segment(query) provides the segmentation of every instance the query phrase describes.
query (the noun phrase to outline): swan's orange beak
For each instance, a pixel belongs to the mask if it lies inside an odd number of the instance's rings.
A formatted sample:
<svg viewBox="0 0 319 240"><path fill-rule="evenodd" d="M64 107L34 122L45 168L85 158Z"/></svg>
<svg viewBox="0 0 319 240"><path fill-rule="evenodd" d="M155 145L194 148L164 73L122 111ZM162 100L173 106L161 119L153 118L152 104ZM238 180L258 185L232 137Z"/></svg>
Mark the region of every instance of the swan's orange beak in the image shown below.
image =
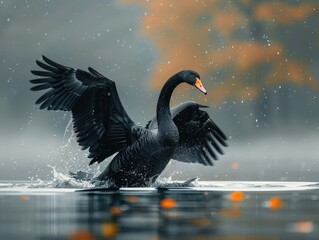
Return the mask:
<svg viewBox="0 0 319 240"><path fill-rule="evenodd" d="M204 88L199 78L196 77L195 87L205 94L206 96L207 92L205 88Z"/></svg>

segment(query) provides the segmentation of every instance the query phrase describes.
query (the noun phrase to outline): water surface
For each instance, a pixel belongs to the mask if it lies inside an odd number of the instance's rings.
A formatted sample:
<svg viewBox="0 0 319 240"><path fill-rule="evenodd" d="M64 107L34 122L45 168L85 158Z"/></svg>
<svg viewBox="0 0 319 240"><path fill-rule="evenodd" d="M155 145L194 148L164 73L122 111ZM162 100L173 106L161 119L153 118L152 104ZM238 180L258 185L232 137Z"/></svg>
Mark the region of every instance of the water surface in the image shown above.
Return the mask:
<svg viewBox="0 0 319 240"><path fill-rule="evenodd" d="M317 183L249 182L197 182L201 186L178 188L171 187L155 188L125 188L118 190L90 191L80 192L72 188L27 188L21 183L0 183L0 239L148 239L264 239L318 239L319 233L319 188Z"/></svg>

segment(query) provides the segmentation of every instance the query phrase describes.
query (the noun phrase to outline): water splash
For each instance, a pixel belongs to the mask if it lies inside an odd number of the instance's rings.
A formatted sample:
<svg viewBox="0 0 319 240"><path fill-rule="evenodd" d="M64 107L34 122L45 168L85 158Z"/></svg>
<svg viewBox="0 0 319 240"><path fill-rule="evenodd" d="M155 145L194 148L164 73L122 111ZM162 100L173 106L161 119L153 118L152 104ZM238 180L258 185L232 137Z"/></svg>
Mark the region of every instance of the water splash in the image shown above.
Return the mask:
<svg viewBox="0 0 319 240"><path fill-rule="evenodd" d="M87 171L92 171L92 169L88 167L87 160L85 154L79 147L75 138L75 136L74 132L72 128L72 120L71 117L65 129L62 141L62 145L58 151L59 151L60 155L60 160L58 165L56 165L56 169L57 169L62 172L63 172L64 170L65 174L70 171L76 171L80 169L84 169Z"/></svg>
<svg viewBox="0 0 319 240"><path fill-rule="evenodd" d="M155 182L149 187L160 188L166 188L183 187L194 187L199 184L198 183L199 178L194 178L184 181L176 181L172 180L172 176L170 176L166 178L165 177L161 178L158 178L156 182Z"/></svg>
<svg viewBox="0 0 319 240"><path fill-rule="evenodd" d="M50 181L42 181L39 179L37 183L31 184L30 184L29 188L89 188L95 186L89 181L78 181L75 179L58 171L55 167L48 165L48 167L52 168L53 175L53 179Z"/></svg>
<svg viewBox="0 0 319 240"><path fill-rule="evenodd" d="M89 166L88 163L87 152L81 150L76 140L76 137L72 125L72 119L71 117L66 127L63 135L62 142L61 146L57 149L56 149L52 155L49 160L49 167L55 166L54 167L53 175L57 172L65 176L69 177L69 172L74 172L83 171L87 172L91 174L98 173L100 172L100 168L104 166L104 164L101 165L99 164L93 166ZM37 175L36 177L30 177L31 180L38 179ZM55 176L52 178L55 179Z"/></svg>
<svg viewBox="0 0 319 240"><path fill-rule="evenodd" d="M48 165L52 170L53 175L53 179L48 181L45 181L38 178L38 179L34 181L18 182L14 181L10 183L11 182L4 183L0 183L0 189L6 189L10 188L13 189L17 188L21 189L56 189L60 188L73 189L78 189L89 188L94 187L94 183L93 185L90 181L83 181L77 180L57 170L57 168L53 166Z"/></svg>

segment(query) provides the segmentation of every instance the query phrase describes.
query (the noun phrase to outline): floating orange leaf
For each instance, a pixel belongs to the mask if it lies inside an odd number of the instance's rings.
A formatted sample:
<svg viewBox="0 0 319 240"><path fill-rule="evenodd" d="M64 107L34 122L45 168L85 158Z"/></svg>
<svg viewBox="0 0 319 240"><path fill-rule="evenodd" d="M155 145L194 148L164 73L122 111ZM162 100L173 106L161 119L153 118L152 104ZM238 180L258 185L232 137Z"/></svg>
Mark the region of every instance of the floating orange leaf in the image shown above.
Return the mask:
<svg viewBox="0 0 319 240"><path fill-rule="evenodd" d="M139 197L133 196L129 196L126 198L128 202L134 203L137 202L138 198Z"/></svg>
<svg viewBox="0 0 319 240"><path fill-rule="evenodd" d="M76 230L78 231L71 232L68 237L68 240L93 240L94 238L93 236L89 231L85 230Z"/></svg>
<svg viewBox="0 0 319 240"><path fill-rule="evenodd" d="M299 221L294 223L293 223L289 225L289 231L293 232L306 234L309 233L313 232L314 228L314 225L312 221Z"/></svg>
<svg viewBox="0 0 319 240"><path fill-rule="evenodd" d="M176 201L174 199L168 198L164 198L166 199L161 200L160 204L161 208L170 209L170 208L174 208L176 205Z"/></svg>
<svg viewBox="0 0 319 240"><path fill-rule="evenodd" d="M234 171L235 170L239 168L239 163L236 161L232 161L231 163L231 167Z"/></svg>
<svg viewBox="0 0 319 240"><path fill-rule="evenodd" d="M233 217L237 217L241 215L241 210L238 208L232 208L228 209L222 209L218 211L218 214L224 216Z"/></svg>
<svg viewBox="0 0 319 240"><path fill-rule="evenodd" d="M160 240L160 237L157 235L153 235L155 236L151 236L150 239L151 240Z"/></svg>
<svg viewBox="0 0 319 240"><path fill-rule="evenodd" d="M20 195L20 200L23 201L28 201L29 200L29 196L25 195Z"/></svg>
<svg viewBox="0 0 319 240"><path fill-rule="evenodd" d="M228 195L228 199L235 202L239 202L243 200L244 200L245 196L245 194L244 193L239 191L234 191L236 192L233 192Z"/></svg>
<svg viewBox="0 0 319 240"><path fill-rule="evenodd" d="M118 232L118 227L116 223L111 222L107 222L102 224L101 229L102 236L109 238L116 236Z"/></svg>
<svg viewBox="0 0 319 240"><path fill-rule="evenodd" d="M275 196L273 197L272 197L266 202L265 206L270 209L273 210L277 210L283 207L283 202L279 197Z"/></svg>
<svg viewBox="0 0 319 240"><path fill-rule="evenodd" d="M204 227L212 225L214 221L212 219L206 218L196 218L192 220L192 224L199 226Z"/></svg>
<svg viewBox="0 0 319 240"><path fill-rule="evenodd" d="M120 215L121 213L122 212L120 207L116 206L112 206L109 210L112 215Z"/></svg>

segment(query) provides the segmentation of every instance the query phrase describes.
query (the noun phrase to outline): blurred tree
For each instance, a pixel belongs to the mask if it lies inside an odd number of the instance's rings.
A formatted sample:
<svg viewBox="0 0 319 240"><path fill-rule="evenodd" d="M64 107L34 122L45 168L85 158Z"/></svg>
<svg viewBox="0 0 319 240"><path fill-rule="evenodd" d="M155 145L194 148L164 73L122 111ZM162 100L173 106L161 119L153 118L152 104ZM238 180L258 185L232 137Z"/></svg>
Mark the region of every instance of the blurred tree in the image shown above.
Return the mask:
<svg viewBox="0 0 319 240"><path fill-rule="evenodd" d="M318 17L318 1L312 1L265 1L239 0L227 1L217 0L213 1L207 0L187 0L182 2L170 0L164 1L133 0L124 2L145 7L145 13L141 20L141 32L152 40L158 53L158 57L152 70L150 85L155 88L160 88L169 76L179 70L189 68L197 70L202 76L211 80L210 82L204 81L209 91L208 100L220 102L227 98L246 100L251 100L261 93L267 86L277 84L288 83L308 86L313 89L318 89L318 82L309 68L309 64L314 60L318 61L319 46L318 35L316 28Z"/></svg>

